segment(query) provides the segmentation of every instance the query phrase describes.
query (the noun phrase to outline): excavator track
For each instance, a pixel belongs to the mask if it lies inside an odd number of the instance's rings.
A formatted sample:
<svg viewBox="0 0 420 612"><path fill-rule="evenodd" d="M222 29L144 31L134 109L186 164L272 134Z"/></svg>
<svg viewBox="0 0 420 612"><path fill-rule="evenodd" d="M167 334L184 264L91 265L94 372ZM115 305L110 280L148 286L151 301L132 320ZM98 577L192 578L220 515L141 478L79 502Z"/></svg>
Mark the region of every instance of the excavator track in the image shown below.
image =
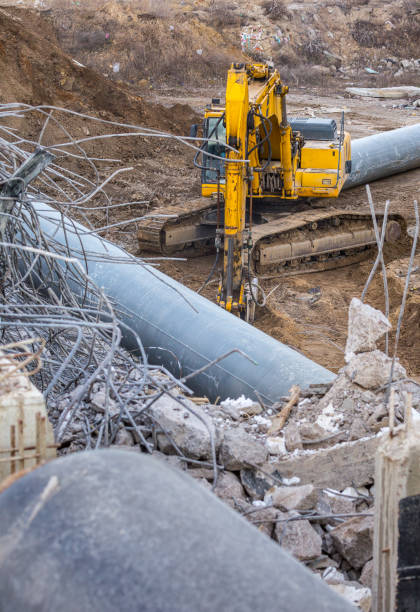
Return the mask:
<svg viewBox="0 0 420 612"><path fill-rule="evenodd" d="M252 273L262 277L281 277L313 272L318 272L345 266L361 261L371 254L372 248L376 247L376 240L371 215L367 212L359 212L335 209L311 210L279 216L276 212L263 215L264 223L252 225L252 247L250 253L250 264ZM213 251L216 226L217 208L206 200L202 199L184 206L172 207L166 210L158 209L155 217L147 219L141 223L138 234L142 249L169 255L177 254L181 256L198 256ZM399 240L406 222L400 215L393 214L388 216L385 242L395 242ZM380 229L382 225L383 215L377 214L377 222ZM248 253L244 249L244 266L248 266ZM223 209L218 216L223 218Z"/></svg>
<svg viewBox="0 0 420 612"><path fill-rule="evenodd" d="M372 247L376 247L375 233L370 213L328 209L321 211L307 211L294 214L256 226L252 229L253 245L251 253L251 263L252 271L259 276L288 276L337 268L361 261L371 254ZM399 240L405 223L404 219L399 214L388 215L385 242L395 242ZM382 226L383 216L379 213L376 217L379 228Z"/></svg>
<svg viewBox="0 0 420 612"><path fill-rule="evenodd" d="M153 215L139 223L138 237L141 249L169 255L177 253L187 256L199 256L214 249L215 226L211 224L205 224L205 214L212 212L215 208L214 202L207 199L201 199L190 202L184 206L174 206L167 209L157 209Z"/></svg>

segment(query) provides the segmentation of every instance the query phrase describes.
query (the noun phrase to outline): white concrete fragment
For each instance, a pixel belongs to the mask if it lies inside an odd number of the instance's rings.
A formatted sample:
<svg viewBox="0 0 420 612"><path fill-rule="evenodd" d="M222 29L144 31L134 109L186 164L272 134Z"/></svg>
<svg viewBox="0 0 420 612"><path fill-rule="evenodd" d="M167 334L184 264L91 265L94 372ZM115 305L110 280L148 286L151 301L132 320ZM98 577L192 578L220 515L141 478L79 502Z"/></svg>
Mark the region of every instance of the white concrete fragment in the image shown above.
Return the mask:
<svg viewBox="0 0 420 612"><path fill-rule="evenodd" d="M344 371L348 378L354 383L366 389L376 389L386 384L389 380L391 369L392 359L380 351L376 350L371 352L357 354L350 360ZM403 379L407 377L406 371L396 359L393 374L393 381Z"/></svg>
<svg viewBox="0 0 420 612"><path fill-rule="evenodd" d="M269 453L273 455L279 455L286 454L286 450L285 441L283 437L267 437L266 442L266 446Z"/></svg>
<svg viewBox="0 0 420 612"><path fill-rule="evenodd" d="M330 566L325 569L322 575L323 580L324 580L329 584L337 584L344 583L345 579L344 575L335 568Z"/></svg>
<svg viewBox="0 0 420 612"><path fill-rule="evenodd" d="M266 447L260 442L240 428L236 428L226 432L220 450L220 460L226 469L234 471L251 466L260 465L267 459L268 453Z"/></svg>
<svg viewBox="0 0 420 612"><path fill-rule="evenodd" d="M259 415L255 415L252 420L253 422L257 427L258 431L262 433L266 433L269 428L272 424L271 420L266 418Z"/></svg>
<svg viewBox="0 0 420 612"><path fill-rule="evenodd" d="M350 361L354 354L368 351L372 351L376 349L376 341L380 339L392 327L390 323L383 313L367 304L363 303L357 298L353 298L350 304L348 322L348 335L345 350L345 356L346 362Z"/></svg>
<svg viewBox="0 0 420 612"><path fill-rule="evenodd" d="M370 612L371 608L371 603L372 597L370 588L360 586L360 588L352 583L352 584L343 583L341 584L330 584L329 586L336 592L352 603L364 612Z"/></svg>
<svg viewBox="0 0 420 612"><path fill-rule="evenodd" d="M308 510L312 508L316 505L318 494L317 490L310 484L299 486L273 486L265 495L264 500L268 505L269 503L283 511L298 510Z"/></svg>
<svg viewBox="0 0 420 612"><path fill-rule="evenodd" d="M359 494L354 487L346 487L342 492L343 495L352 496L350 497L358 498L359 496ZM362 489L362 487L359 488Z"/></svg>
<svg viewBox="0 0 420 612"><path fill-rule="evenodd" d="M244 398L246 397L243 395L235 399L228 398L221 402L220 406L221 410L230 416L235 420L239 420L243 414L251 415L254 414L259 414L262 410L259 404L258 404L249 398Z"/></svg>
<svg viewBox="0 0 420 612"><path fill-rule="evenodd" d="M232 407L238 410L246 408L252 406L254 402L250 398L246 398L242 395L235 399L228 398L220 403L221 408L230 408Z"/></svg>
<svg viewBox="0 0 420 612"><path fill-rule="evenodd" d="M378 88L364 88L350 87L346 88L347 92L353 95L380 98L399 99L404 98L408 98L420 95L420 88L413 86L396 86L398 87Z"/></svg>
<svg viewBox="0 0 420 612"><path fill-rule="evenodd" d="M338 425L342 422L343 418L341 414L335 412L333 405L330 402L322 411L320 415L317 416L316 422L318 425L328 432L335 432L339 429Z"/></svg>
<svg viewBox="0 0 420 612"><path fill-rule="evenodd" d="M282 483L286 486L294 485L299 484L301 479L298 477L292 477L290 478L284 478L282 479Z"/></svg>

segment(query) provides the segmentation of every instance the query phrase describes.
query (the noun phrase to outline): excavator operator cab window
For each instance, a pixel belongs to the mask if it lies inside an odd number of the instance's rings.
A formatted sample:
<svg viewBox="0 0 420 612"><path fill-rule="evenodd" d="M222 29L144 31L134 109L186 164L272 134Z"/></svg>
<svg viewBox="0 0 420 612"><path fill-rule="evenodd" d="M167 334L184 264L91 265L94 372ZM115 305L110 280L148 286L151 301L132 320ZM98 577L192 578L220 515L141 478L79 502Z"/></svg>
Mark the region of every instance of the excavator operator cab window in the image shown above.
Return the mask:
<svg viewBox="0 0 420 612"><path fill-rule="evenodd" d="M204 150L211 154L216 155L222 158L226 157L226 150L224 146L226 142L226 129L223 123L222 117L210 117L204 120L203 137L209 139ZM221 159L216 159L203 153L203 157L202 184L217 184L218 180L218 172L220 172L220 183L224 185L225 179L225 172L224 161Z"/></svg>

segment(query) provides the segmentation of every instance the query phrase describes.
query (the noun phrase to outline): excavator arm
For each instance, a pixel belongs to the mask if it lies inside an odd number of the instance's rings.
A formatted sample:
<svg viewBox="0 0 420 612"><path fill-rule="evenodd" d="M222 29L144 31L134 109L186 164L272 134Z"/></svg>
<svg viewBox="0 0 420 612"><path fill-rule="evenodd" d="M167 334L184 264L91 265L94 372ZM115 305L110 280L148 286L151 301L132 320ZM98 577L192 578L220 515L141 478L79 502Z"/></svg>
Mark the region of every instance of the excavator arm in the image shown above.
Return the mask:
<svg viewBox="0 0 420 612"><path fill-rule="evenodd" d="M287 120L285 98L288 88L282 85L278 71L269 74L267 65L253 65L233 64L228 73L225 110L226 140L227 144L236 150L228 149L225 176L224 258L222 280L219 288L217 300L220 305L228 310L243 313L246 307L245 284L250 285L250 278L246 273L247 267L243 260L244 244L249 250L252 246L252 196L261 194L260 173L270 164L273 151L273 130L276 130L277 156L281 158L283 187L285 198L296 199L295 173L297 150L293 151L293 139L292 130ZM254 100L250 101L249 82L252 78L260 87ZM259 153L263 146L269 153L261 166ZM247 197L250 203L248 214L246 209ZM246 221L248 215L248 231L246 231ZM248 285L248 292L252 292L252 287Z"/></svg>
<svg viewBox="0 0 420 612"><path fill-rule="evenodd" d="M218 303L229 311L242 308L244 301L244 288L242 274L242 253L246 215L247 177L248 170L247 165L244 161L247 156L247 120L249 108L248 79L246 71L232 67L228 74L226 94L226 105L225 116L227 144L236 150L228 149L225 171L225 207L224 230L224 258L222 282L219 288Z"/></svg>

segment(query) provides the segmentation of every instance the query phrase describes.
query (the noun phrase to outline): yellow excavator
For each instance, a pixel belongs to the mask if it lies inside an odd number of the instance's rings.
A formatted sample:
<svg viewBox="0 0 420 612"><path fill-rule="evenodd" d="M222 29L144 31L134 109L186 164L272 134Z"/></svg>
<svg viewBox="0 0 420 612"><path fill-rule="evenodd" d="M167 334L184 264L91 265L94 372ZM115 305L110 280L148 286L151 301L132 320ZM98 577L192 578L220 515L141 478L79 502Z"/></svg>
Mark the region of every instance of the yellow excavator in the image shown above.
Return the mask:
<svg viewBox="0 0 420 612"><path fill-rule="evenodd" d="M216 247L217 256L223 248L223 269L216 299L220 306L249 320L257 302L258 276L283 276L309 271L323 270L359 261L366 256L366 250L377 241L369 214L341 210L308 208L308 198L337 198L351 170L351 137L344 129L344 115L339 128L332 119L304 119L288 120L286 106L288 87L283 84L278 71L265 64L233 64L228 72L225 105L215 98L205 111L203 129L203 143L195 159L195 164L201 171L202 199L177 207L156 211L156 217L142 221L138 235L142 249L171 254L198 255ZM386 230L395 239L399 237L399 224L391 219ZM193 126L192 136L197 137L197 126Z"/></svg>

